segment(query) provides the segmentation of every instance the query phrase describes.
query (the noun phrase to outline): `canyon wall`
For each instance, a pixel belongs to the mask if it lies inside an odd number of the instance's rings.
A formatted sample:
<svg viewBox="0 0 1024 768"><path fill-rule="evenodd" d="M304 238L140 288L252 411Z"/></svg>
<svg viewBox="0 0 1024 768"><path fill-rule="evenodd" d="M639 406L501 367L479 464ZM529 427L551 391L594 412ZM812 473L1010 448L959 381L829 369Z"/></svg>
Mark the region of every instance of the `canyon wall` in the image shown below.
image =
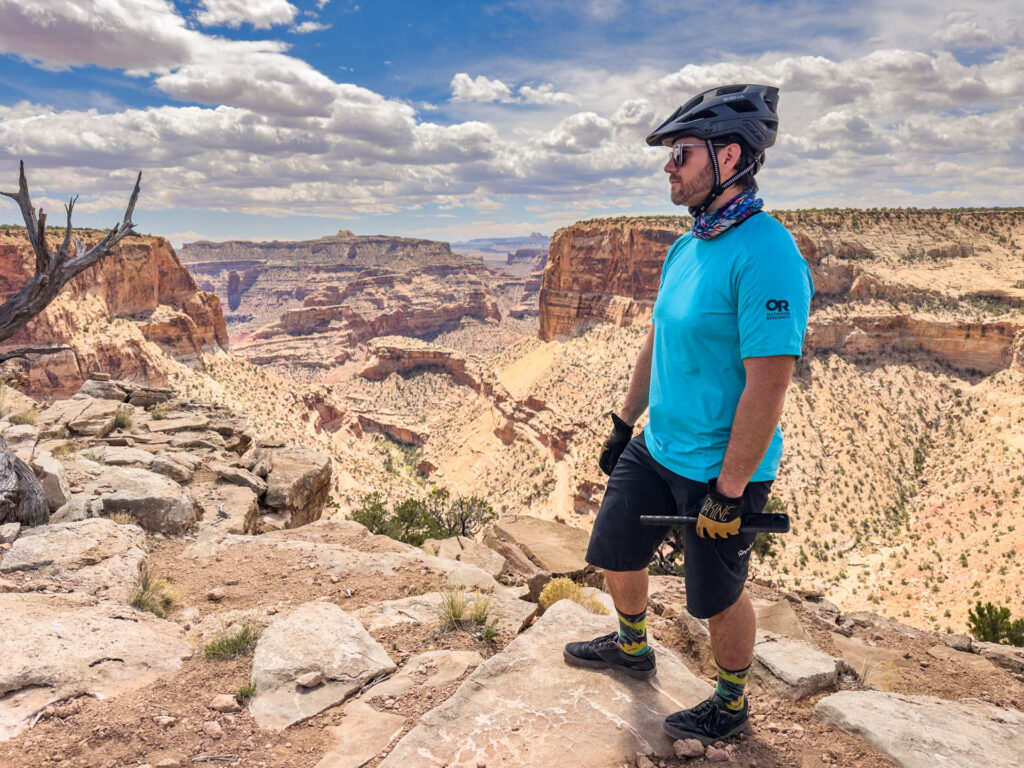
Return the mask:
<svg viewBox="0 0 1024 768"><path fill-rule="evenodd" d="M1024 211L1017 209L968 210L928 211L899 210L863 211L839 210L778 212L810 266L816 292L807 339L807 350L831 350L852 355L923 352L960 370L988 374L1011 365L1022 343L1024 294L1019 243L1024 245ZM673 241L688 230L689 220L683 217L636 217L583 221L555 232L540 289L540 338L545 340L570 338L603 321L625 326L649 322L665 255Z"/></svg>
<svg viewBox="0 0 1024 768"><path fill-rule="evenodd" d="M38 397L60 397L76 392L91 371L102 370L117 378L160 385L166 383L169 357L192 365L204 353L228 348L227 327L217 295L200 291L194 279L180 263L170 243L162 237L134 236L122 241L106 259L77 276L66 285L58 297L23 329L0 345L0 349L57 343L71 347L68 351L40 358L28 369L28 393ZM22 229L9 229L0 234L0 302L19 291L34 272L34 255ZM89 245L95 243L103 233L84 231L76 233Z"/></svg>

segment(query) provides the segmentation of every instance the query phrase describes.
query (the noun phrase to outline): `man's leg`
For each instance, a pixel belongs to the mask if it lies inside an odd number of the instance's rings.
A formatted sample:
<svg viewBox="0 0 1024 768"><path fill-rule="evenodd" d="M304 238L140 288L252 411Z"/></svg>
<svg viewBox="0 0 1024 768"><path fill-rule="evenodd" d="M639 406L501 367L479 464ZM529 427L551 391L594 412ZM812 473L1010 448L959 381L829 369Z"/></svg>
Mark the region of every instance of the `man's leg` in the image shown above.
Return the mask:
<svg viewBox="0 0 1024 768"><path fill-rule="evenodd" d="M604 571L606 581L615 606L620 612L628 614L638 614L646 610L648 597L648 571L646 569L637 571Z"/></svg>
<svg viewBox="0 0 1024 768"><path fill-rule="evenodd" d="M733 605L708 620L713 654L717 663L726 670L741 670L751 666L756 630L756 614L745 590Z"/></svg>

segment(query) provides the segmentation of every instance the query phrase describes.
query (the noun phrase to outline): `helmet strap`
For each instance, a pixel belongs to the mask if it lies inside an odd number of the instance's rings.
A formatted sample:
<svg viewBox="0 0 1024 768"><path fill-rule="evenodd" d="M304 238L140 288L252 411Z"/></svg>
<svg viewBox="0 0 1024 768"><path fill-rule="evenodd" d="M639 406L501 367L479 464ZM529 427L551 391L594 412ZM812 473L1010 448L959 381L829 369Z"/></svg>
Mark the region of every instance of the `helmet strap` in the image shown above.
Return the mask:
<svg viewBox="0 0 1024 768"><path fill-rule="evenodd" d="M701 203L688 209L691 216L695 218L703 214L712 203L729 187L742 177L757 167L756 161L734 175L724 182L721 181L720 170L716 151L711 139L706 139L706 145L708 149L714 173L714 185L708 194Z"/></svg>

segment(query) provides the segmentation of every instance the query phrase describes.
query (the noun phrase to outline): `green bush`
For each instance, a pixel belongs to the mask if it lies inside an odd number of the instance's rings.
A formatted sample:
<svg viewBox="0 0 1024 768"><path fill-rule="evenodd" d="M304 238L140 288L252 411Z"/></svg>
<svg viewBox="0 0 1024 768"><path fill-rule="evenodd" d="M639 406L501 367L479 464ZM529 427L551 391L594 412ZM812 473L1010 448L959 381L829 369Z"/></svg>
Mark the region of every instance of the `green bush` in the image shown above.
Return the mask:
<svg viewBox="0 0 1024 768"><path fill-rule="evenodd" d="M480 497L452 497L446 489L435 489L422 498L410 497L394 504L388 508L380 492L365 494L360 501L360 505L351 515L352 519L368 528L372 533L380 534L420 547L427 538L442 539L457 535L471 537L496 516L490 504Z"/></svg>
<svg viewBox="0 0 1024 768"><path fill-rule="evenodd" d="M1003 643L1016 646L1024 646L1024 619L1013 620L1008 607L997 607L990 602L983 604L977 600L976 607L968 611L968 629L976 639L988 642Z"/></svg>
<svg viewBox="0 0 1024 768"><path fill-rule="evenodd" d="M262 629L259 625L249 622L244 625L236 632L232 634L221 634L204 646L204 655L207 660L228 660L250 652L254 649L257 641L262 633Z"/></svg>

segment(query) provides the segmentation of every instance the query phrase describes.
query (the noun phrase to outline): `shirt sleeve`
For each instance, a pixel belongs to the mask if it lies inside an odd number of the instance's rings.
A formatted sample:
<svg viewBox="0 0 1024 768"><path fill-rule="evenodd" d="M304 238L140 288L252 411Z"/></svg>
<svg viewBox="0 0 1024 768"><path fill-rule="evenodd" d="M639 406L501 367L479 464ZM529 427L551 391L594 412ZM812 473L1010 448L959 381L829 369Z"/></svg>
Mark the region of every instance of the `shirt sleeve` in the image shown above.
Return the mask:
<svg viewBox="0 0 1024 768"><path fill-rule="evenodd" d="M786 242L748 254L739 267L735 281L741 358L762 357L780 355L800 356L807 325L811 298L813 294L813 284L808 265L789 236Z"/></svg>

